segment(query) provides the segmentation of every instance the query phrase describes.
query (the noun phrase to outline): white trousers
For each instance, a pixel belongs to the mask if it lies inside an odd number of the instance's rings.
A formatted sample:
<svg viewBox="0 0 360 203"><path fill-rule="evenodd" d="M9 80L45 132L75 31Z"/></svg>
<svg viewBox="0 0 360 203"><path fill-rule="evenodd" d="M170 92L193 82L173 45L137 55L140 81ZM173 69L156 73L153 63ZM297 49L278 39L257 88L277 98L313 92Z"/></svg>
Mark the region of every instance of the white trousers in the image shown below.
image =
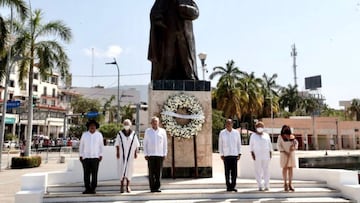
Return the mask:
<svg viewBox="0 0 360 203"><path fill-rule="evenodd" d="M269 170L269 166L270 160L256 160L254 161L255 169L255 177L259 188L264 186L265 188L269 188L270 175ZM264 181L264 185L262 184L262 180Z"/></svg>

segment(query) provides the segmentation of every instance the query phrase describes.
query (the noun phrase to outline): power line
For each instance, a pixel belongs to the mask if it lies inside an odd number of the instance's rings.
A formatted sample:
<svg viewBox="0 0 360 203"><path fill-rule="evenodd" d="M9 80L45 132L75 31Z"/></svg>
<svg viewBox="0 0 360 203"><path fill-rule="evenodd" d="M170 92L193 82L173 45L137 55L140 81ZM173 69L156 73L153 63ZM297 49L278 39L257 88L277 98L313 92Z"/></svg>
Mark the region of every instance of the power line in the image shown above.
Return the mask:
<svg viewBox="0 0 360 203"><path fill-rule="evenodd" d="M71 75L74 77L117 77L117 75ZM120 75L120 77L129 76L135 76L146 75L150 75L150 73L138 73L136 74L124 74Z"/></svg>

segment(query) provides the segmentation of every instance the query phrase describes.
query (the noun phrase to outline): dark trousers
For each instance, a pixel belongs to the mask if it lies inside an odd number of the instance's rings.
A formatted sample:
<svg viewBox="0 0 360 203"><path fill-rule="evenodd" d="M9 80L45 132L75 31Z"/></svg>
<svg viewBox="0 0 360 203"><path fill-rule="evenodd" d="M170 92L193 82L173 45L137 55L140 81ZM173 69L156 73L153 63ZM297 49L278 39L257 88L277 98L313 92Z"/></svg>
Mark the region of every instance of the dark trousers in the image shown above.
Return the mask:
<svg viewBox="0 0 360 203"><path fill-rule="evenodd" d="M237 156L226 156L225 158L224 156L224 161L225 175L226 185L228 190L234 189L236 185L237 173Z"/></svg>
<svg viewBox="0 0 360 203"><path fill-rule="evenodd" d="M163 162L163 157L157 156L149 156L148 159L148 165L149 179L149 183L150 189L151 191L155 190L159 190L161 185L160 181L162 172Z"/></svg>
<svg viewBox="0 0 360 203"><path fill-rule="evenodd" d="M86 189L86 191L95 191L95 190L97 186L97 177L98 173L99 163L100 162L98 158L85 158L87 159L83 159L82 163L84 174L84 185ZM90 180L90 175L91 177L91 183Z"/></svg>

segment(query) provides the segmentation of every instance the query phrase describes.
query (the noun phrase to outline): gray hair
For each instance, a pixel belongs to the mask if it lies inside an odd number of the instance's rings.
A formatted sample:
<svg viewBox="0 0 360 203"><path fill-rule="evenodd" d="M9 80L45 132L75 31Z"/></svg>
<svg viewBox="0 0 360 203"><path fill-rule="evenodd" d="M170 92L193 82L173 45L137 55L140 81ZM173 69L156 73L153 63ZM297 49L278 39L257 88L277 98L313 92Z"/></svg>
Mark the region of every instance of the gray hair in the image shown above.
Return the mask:
<svg viewBox="0 0 360 203"><path fill-rule="evenodd" d="M159 118L155 116L154 115L151 119L151 121L157 120L159 123Z"/></svg>
<svg viewBox="0 0 360 203"><path fill-rule="evenodd" d="M125 119L123 122L124 126L126 122L127 123L128 123L131 127L132 123L130 119Z"/></svg>

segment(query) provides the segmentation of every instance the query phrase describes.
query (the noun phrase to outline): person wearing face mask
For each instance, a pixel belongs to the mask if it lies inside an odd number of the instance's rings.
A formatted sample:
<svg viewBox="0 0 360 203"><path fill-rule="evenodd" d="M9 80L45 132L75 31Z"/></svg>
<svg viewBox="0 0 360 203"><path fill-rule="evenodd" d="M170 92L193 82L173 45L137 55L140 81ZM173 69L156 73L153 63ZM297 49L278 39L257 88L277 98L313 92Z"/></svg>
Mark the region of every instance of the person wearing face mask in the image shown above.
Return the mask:
<svg viewBox="0 0 360 203"><path fill-rule="evenodd" d="M227 191L231 192L232 191L237 192L237 189L235 188L236 184L237 174L237 163L240 158L241 154L241 139L239 131L233 129L233 123L232 119L227 119L226 121L225 128L220 132L219 137L219 152L220 156L224 163L225 177L226 184L227 188Z"/></svg>
<svg viewBox="0 0 360 203"><path fill-rule="evenodd" d="M294 135L292 134L290 126L286 125L284 125L281 130L280 136L278 137L277 142L277 146L280 153L280 165L282 169L282 174L284 182L284 191L288 192L288 191L292 192L296 190L292 187L293 167L297 166L296 165L295 155L295 151L298 147L298 141L296 140Z"/></svg>
<svg viewBox="0 0 360 203"><path fill-rule="evenodd" d="M134 161L137 157L137 150L139 146L139 142L137 136L133 130L131 130L131 124L132 126L131 120L127 119L123 121L123 130L119 131L116 138L115 142L116 152L116 157L118 161L118 168L120 180L120 192L124 194L124 187L126 181L126 192L130 193L131 191L130 187L130 183L133 173L133 169Z"/></svg>
<svg viewBox="0 0 360 203"><path fill-rule="evenodd" d="M251 135L249 143L250 147L251 154L254 161L255 173L255 177L258 185L259 191L268 191L270 187L269 186L270 178L269 167L270 161L272 157L272 150L273 152L270 136L266 133L264 131L264 123L260 121L255 124L256 132L252 134Z"/></svg>

